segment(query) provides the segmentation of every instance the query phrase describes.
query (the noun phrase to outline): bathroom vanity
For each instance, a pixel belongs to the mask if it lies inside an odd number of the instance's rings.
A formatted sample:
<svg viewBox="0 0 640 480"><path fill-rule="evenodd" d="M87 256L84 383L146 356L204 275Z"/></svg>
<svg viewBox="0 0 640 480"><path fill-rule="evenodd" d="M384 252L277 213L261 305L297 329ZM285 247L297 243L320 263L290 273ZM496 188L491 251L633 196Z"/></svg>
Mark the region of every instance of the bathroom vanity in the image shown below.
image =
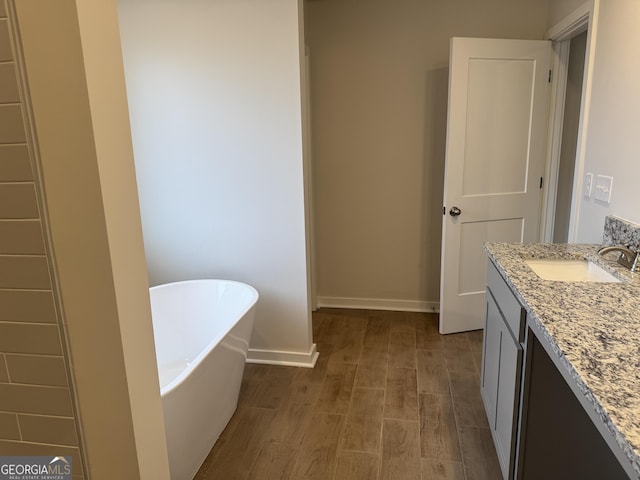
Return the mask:
<svg viewBox="0 0 640 480"><path fill-rule="evenodd" d="M485 248L489 257L487 273L486 312L481 383L481 393L504 479L640 479L640 279L616 263L614 256L598 257L596 245L521 244L489 243ZM547 277L547 271L532 270L538 260L551 261L552 277ZM578 266L579 273L570 271L574 263ZM562 280L550 280L556 273Z"/></svg>

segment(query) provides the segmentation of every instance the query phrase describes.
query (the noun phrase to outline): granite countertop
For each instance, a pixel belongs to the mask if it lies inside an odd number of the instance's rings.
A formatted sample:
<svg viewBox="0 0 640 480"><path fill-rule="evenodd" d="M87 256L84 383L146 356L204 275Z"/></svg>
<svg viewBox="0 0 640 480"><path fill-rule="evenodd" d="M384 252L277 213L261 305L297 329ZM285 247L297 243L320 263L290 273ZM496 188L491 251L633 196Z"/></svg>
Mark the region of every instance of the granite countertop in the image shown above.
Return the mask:
<svg viewBox="0 0 640 480"><path fill-rule="evenodd" d="M529 244L487 243L485 249L500 272L528 312L529 316L575 381L578 388L592 405L603 423L630 461L636 473L640 476L640 272L633 274L616 262L617 256L614 252L602 257L596 254L599 245L559 244ZM542 280L523 261L528 258L588 258L623 281L619 283L572 282Z"/></svg>

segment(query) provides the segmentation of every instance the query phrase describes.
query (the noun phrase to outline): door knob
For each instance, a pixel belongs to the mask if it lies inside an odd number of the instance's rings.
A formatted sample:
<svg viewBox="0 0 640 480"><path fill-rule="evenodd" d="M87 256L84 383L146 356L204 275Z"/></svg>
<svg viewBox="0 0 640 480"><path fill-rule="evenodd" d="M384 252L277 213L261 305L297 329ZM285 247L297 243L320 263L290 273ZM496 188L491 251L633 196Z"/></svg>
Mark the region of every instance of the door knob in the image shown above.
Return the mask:
<svg viewBox="0 0 640 480"><path fill-rule="evenodd" d="M454 216L458 216L461 214L461 210L457 207L455 206L451 208L449 212L450 215L456 217Z"/></svg>

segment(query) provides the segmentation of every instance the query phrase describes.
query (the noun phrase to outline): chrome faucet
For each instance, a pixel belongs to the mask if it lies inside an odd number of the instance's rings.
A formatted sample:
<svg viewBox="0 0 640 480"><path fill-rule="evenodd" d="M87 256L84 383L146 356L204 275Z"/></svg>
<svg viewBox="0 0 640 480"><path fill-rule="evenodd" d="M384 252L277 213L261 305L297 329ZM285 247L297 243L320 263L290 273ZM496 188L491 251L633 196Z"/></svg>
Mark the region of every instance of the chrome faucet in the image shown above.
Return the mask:
<svg viewBox="0 0 640 480"><path fill-rule="evenodd" d="M634 252L628 248L623 246L606 246L602 247L598 250L598 254L603 255L610 252L619 252L620 254L617 260L619 264L624 266L630 270L631 272L635 272L638 266L640 257L640 252Z"/></svg>

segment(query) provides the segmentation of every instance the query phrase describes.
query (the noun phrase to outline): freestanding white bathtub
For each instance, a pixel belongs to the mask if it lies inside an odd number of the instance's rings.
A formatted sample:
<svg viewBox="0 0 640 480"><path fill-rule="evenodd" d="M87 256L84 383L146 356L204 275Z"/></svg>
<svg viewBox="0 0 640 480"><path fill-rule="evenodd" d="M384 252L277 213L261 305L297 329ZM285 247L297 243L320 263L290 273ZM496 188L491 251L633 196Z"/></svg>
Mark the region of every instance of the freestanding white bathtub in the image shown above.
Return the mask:
<svg viewBox="0 0 640 480"><path fill-rule="evenodd" d="M166 284L150 288L151 308L169 460L172 480L191 480L194 476L236 409L249 342L252 330L255 305L258 299L258 292L249 285L237 282L220 280L195 280Z"/></svg>

